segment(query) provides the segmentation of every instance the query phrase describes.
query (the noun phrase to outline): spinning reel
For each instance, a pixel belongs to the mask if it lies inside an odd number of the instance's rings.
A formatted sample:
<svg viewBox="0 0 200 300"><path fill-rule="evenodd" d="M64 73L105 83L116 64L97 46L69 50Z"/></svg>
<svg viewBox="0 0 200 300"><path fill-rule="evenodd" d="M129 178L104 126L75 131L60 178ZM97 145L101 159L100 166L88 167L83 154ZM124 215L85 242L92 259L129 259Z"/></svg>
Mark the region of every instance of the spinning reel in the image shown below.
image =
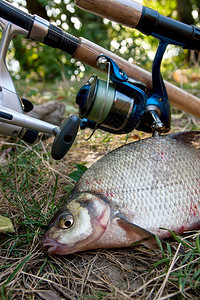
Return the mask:
<svg viewBox="0 0 200 300"><path fill-rule="evenodd" d="M79 114L81 118L81 129L88 127L94 130L98 128L115 134L130 133L134 128L146 132L159 133L168 132L170 128L170 108L166 90L160 71L160 66L162 58L168 43L161 40L155 57L152 70L153 86L152 90L148 92L146 85L141 82L136 81L128 77L124 71L110 58L104 55L100 55L97 60L97 66L101 69L107 68L108 72L108 78L107 82L103 80L98 79L96 75L91 76L87 82L79 91L75 102L79 105Z"/></svg>
<svg viewBox="0 0 200 300"><path fill-rule="evenodd" d="M1 18L0 19L0 23L3 33L0 45L0 133L5 135L18 137L31 144L35 142L39 133L42 132L55 135L55 139L52 148L52 157L57 160L63 158L70 148L74 141L78 131L80 122L79 117L75 115L71 115L62 125L61 127L36 119L25 114L33 109L33 105L29 100L19 97L7 68L6 63L6 56L10 42L14 35L20 34L21 35L28 36L28 31Z"/></svg>
<svg viewBox="0 0 200 300"><path fill-rule="evenodd" d="M81 121L77 115L70 116L60 127L50 123L33 118L25 114L34 108L32 104L28 99L21 99L17 93L7 68L5 60L9 44L13 36L19 34L23 35L28 38L41 42L51 47L56 47L68 53L76 58L80 56L80 60L84 60L84 56L81 55L82 46L78 38L64 32L59 28L51 24L47 21L35 15L33 16L14 7L6 1L0 0L0 25L3 31L3 34L0 45L0 134L19 137L32 144L37 138L39 132L54 134L55 138L52 149L52 157L55 159L60 159L67 153L74 141L80 124L82 129L89 128L93 129L93 133L97 128L115 134L129 133L134 129L155 134L161 134L169 131L170 127L170 107L167 92L161 75L160 68L162 58L168 44L172 44L191 49L199 49L200 33L200 29L194 26L189 26L162 16L152 10L145 9L142 15L142 21L138 23L137 29L147 34L150 34L160 41L153 64L152 71L152 88L149 92L145 84L128 77L126 73L107 55L100 55L97 57L96 64L99 69L107 70L108 76L107 81L100 79L95 75L89 78L86 84L80 89L76 98L76 102L79 107L79 114ZM94 46L93 57L97 54Z"/></svg>
<svg viewBox="0 0 200 300"><path fill-rule="evenodd" d="M29 143L34 143L37 138L39 132L42 132L55 135L55 139L52 148L52 157L57 160L63 158L70 148L74 141L80 124L82 129L88 127L94 130L98 128L115 134L119 134L131 132L135 128L142 131L158 133L167 132L169 129L169 103L166 90L160 72L160 65L167 43L161 42L154 61L152 74L153 78L153 87L149 93L145 85L128 77L124 71L109 57L104 55L100 55L97 60L97 66L101 69L107 69L108 73L108 78L107 82L98 78L94 74L79 91L76 100L79 107L79 113L81 120L75 115L71 115L59 128L55 125L29 116L25 114L33 109L33 105L29 100L19 97L7 68L6 63L6 56L10 42L14 35L18 34L28 36L30 32L0 17L0 23L3 33L0 45L0 128L0 134L18 137Z"/></svg>
<svg viewBox="0 0 200 300"><path fill-rule="evenodd" d="M20 99L7 68L6 63L6 56L10 42L14 35L20 34L26 36L30 33L26 30L12 23L0 18L0 23L3 33L0 45L0 125L0 133L6 135L18 137L29 143L34 143L39 133L42 132L55 135L55 139L52 148L52 157L57 160L63 158L70 148L76 137L80 124L82 129L88 127L94 130L98 128L116 134L121 134L131 132L134 128L147 132L160 133L168 131L170 126L170 116L169 103L166 90L160 72L160 65L167 43L161 41L153 65L152 75L153 79L153 89L148 93L146 86L142 83L129 78L123 70L109 57L104 55L100 55L97 60L97 66L101 69L107 69L108 74L108 78L107 82L98 78L94 74L79 91L76 100L79 107L79 114L81 121L78 116L72 115L64 122L60 128L55 125L29 116L25 114L33 109L32 103L28 100L24 98Z"/></svg>

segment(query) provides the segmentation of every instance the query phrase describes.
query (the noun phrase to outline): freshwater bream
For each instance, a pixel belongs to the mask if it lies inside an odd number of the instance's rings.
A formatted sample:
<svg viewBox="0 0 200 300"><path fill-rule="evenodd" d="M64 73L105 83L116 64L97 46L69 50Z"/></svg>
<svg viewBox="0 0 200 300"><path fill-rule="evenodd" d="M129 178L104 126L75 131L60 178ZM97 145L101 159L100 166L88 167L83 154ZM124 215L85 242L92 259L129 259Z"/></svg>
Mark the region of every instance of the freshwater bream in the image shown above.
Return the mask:
<svg viewBox="0 0 200 300"><path fill-rule="evenodd" d="M200 150L194 146L200 137L200 132L186 132L150 138L128 144L112 151L93 164L83 175L79 180L72 195L68 199L66 204L55 215L43 240L43 246L51 254L67 254L90 249L120 247L126 247L138 241L153 249L156 245L155 234L162 238L168 237L170 232L160 228L169 229L181 233L187 230L200 228Z"/></svg>

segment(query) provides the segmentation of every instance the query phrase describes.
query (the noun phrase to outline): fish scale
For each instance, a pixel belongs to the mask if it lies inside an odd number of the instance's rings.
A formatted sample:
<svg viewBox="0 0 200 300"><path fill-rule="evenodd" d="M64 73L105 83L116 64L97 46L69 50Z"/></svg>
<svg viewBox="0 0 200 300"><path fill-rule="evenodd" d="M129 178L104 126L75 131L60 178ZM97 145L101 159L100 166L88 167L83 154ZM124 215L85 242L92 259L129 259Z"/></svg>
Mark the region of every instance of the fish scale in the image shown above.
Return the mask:
<svg viewBox="0 0 200 300"><path fill-rule="evenodd" d="M109 153L102 158L88 169L86 173L82 176L77 185L76 192L82 192L89 191L107 197L113 210L117 213L119 206L121 213L127 217L133 223L163 237L169 234L167 232L159 230L159 227L170 228L178 232L189 229L191 223L200 218L200 193L199 184L197 189L194 185L196 179L200 177L200 160L196 149L189 144L173 139L170 135L147 139L125 145ZM198 217L187 215L188 209L195 202L198 206L196 214Z"/></svg>
<svg viewBox="0 0 200 300"><path fill-rule="evenodd" d="M48 230L43 240L43 246L52 254L67 254L90 249L118 247L126 247L138 241L151 248L158 246L155 238L155 234L162 238L167 238L170 234L169 230L181 233L187 230L200 229L200 150L195 147L200 138L200 132L184 132L176 134L145 139L125 145L112 151L93 164L82 176L77 183L74 191L63 206L57 213L51 222Z"/></svg>

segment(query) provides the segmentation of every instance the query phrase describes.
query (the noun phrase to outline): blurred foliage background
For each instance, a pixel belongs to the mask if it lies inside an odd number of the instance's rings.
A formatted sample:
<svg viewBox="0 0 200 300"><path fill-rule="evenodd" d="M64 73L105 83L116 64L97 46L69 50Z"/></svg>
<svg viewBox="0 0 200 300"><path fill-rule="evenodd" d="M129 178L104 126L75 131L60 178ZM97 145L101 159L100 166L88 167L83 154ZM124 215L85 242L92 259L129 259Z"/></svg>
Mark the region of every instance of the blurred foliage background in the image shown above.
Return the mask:
<svg viewBox="0 0 200 300"><path fill-rule="evenodd" d="M158 41L152 37L147 37L135 30L130 29L110 21L86 12L76 7L73 0L9 0L12 4L25 10L33 14L39 15L60 27L64 30L77 37L84 37L122 56L131 62L136 63L149 70L157 47ZM21 79L41 81L50 81L61 78L68 79L72 81L81 79L85 73L89 72L90 68L75 60L68 55L57 49L53 49L47 46L32 41L28 41L24 38L19 36L14 39L11 47L8 61L9 67L12 73L17 79ZM162 14L184 22L190 24L194 24L198 25L200 13L199 10L200 4L200 0L142 0L142 4L157 10ZM198 55L174 46L169 46L163 62L163 68L170 73L178 68L186 68L189 66L199 64L199 59Z"/></svg>

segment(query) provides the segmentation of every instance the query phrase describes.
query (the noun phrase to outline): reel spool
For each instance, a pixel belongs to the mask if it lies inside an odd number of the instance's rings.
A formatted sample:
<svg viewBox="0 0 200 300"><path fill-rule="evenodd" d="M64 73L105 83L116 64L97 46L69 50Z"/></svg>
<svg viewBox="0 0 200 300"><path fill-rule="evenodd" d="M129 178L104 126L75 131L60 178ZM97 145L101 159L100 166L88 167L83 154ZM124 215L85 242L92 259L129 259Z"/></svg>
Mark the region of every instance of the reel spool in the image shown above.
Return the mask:
<svg viewBox="0 0 200 300"><path fill-rule="evenodd" d="M76 102L79 107L79 115L81 119L81 129L85 129L87 127L94 129L95 128L99 128L106 131L118 134L128 133L138 126L142 115L144 112L147 95L147 89L145 84L138 82L127 77L125 73L121 73L120 79L116 77L116 73L112 73L111 78L112 82L107 82L99 78L95 75L92 75L84 86L79 91L76 98ZM118 66L112 61L112 70ZM122 81L121 79L125 79L127 81Z"/></svg>
<svg viewBox="0 0 200 300"><path fill-rule="evenodd" d="M160 65L167 43L161 41L158 48L154 61L152 71L153 83L153 87L151 91L148 91L146 85L141 82L128 78L127 74L110 58L104 55L99 56L97 60L97 65L102 69L108 68L108 78L107 82L99 78L95 75L91 76L84 86L79 91L76 98L76 102L79 107L79 115L81 119L81 129L89 128L93 129L93 133L97 128L116 134L121 134L128 133L135 129L150 133L159 133L168 132L170 128L170 109L169 102L166 90L160 71Z"/></svg>

